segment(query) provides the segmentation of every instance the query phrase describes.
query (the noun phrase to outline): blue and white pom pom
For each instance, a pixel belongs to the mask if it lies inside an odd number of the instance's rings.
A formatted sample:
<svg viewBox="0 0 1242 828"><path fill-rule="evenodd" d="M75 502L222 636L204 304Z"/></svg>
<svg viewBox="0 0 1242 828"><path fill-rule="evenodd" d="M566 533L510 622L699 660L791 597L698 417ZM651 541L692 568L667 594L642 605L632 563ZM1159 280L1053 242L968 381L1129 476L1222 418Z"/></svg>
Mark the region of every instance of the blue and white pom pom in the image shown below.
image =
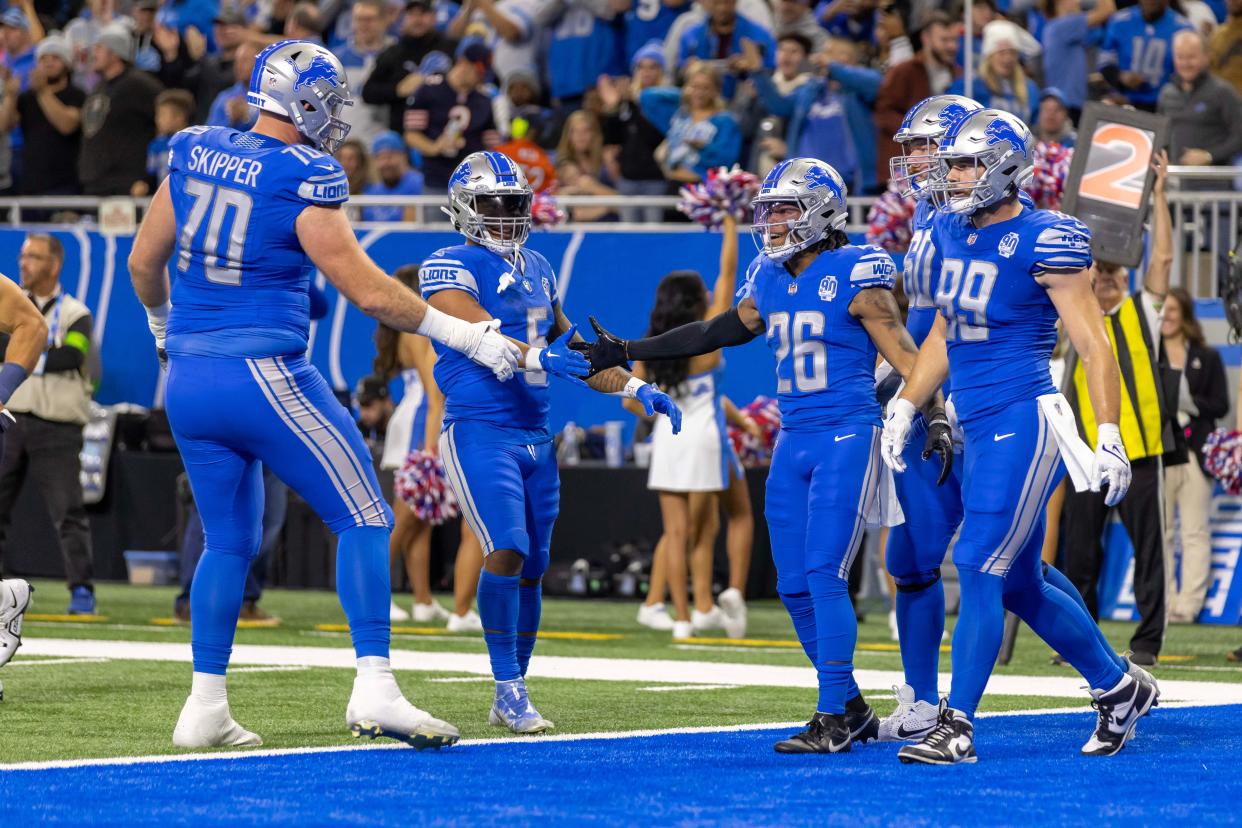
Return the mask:
<svg viewBox="0 0 1242 828"><path fill-rule="evenodd" d="M717 230L722 226L725 216L730 215L739 223L745 223L750 220L752 200L759 190L760 182L757 176L735 165L730 169L722 167L709 170L706 182L682 186L678 210L694 221L712 230Z"/></svg>
<svg viewBox="0 0 1242 828"><path fill-rule="evenodd" d="M431 453L423 450L416 450L409 453L402 467L394 476L394 487L397 495L415 514L419 519L431 525L439 525L460 516L458 501L447 481L444 469L437 457Z"/></svg>

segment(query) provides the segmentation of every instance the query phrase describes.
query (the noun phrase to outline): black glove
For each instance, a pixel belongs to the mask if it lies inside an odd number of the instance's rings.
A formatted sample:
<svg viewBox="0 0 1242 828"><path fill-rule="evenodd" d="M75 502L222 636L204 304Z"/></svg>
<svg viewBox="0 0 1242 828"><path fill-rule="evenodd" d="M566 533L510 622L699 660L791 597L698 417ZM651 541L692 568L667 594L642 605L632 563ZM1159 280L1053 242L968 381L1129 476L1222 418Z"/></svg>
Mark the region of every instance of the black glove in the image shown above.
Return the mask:
<svg viewBox="0 0 1242 828"><path fill-rule="evenodd" d="M160 369L163 371L167 371L168 367L168 356L166 350L160 347L157 347L157 357Z"/></svg>
<svg viewBox="0 0 1242 828"><path fill-rule="evenodd" d="M926 460L930 459L933 453L939 456L941 464L941 470L937 480L937 485L943 485L951 473L953 464L953 448L951 428L943 412L937 411L928 425L928 433L921 459Z"/></svg>
<svg viewBox="0 0 1242 828"><path fill-rule="evenodd" d="M626 342L612 334L602 327L592 315L589 320L597 336L594 343L583 341L573 342L570 347L586 356L591 365L589 377L613 367L622 366L629 368L629 361L626 355Z"/></svg>

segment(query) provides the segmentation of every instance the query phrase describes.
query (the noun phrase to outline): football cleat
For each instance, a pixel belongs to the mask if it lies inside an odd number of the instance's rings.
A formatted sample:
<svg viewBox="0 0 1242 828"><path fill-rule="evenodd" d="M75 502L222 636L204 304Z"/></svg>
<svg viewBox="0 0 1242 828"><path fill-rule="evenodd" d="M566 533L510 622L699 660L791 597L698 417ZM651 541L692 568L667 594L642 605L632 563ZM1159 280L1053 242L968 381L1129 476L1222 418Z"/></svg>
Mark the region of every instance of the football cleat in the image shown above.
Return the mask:
<svg viewBox="0 0 1242 828"><path fill-rule="evenodd" d="M21 645L21 636L23 617L31 603L34 589L26 580L10 579L0 582L0 668L8 663Z"/></svg>
<svg viewBox="0 0 1242 828"><path fill-rule="evenodd" d="M692 627L695 632L711 630L723 630L724 626L725 616L720 607L713 604L712 609L705 613L697 610L692 610L691 615L691 623Z"/></svg>
<svg viewBox="0 0 1242 828"><path fill-rule="evenodd" d="M96 615L96 599L92 590L84 586L73 587L71 594L71 599L67 609L67 614Z"/></svg>
<svg viewBox="0 0 1242 828"><path fill-rule="evenodd" d="M394 601L390 601L390 622L404 622L410 620L410 615L404 610Z"/></svg>
<svg viewBox="0 0 1242 828"><path fill-rule="evenodd" d="M226 746L235 747L256 747L262 745L262 739L256 734L245 730L232 718L227 701L215 703L202 701L191 693L183 707L172 737L173 744L178 747L197 748Z"/></svg>
<svg viewBox="0 0 1242 828"><path fill-rule="evenodd" d="M536 734L543 733L554 728L554 723L543 718L530 702L523 678L509 681L497 681L496 686L496 697L489 716L489 724L498 727L505 727L518 734Z"/></svg>
<svg viewBox="0 0 1242 828"><path fill-rule="evenodd" d="M857 744L866 744L879 739L879 733L880 721L872 709L862 698L861 694L856 698L862 705L864 709L857 711L850 710L852 700L846 703L845 722L850 731L852 741Z"/></svg>
<svg viewBox="0 0 1242 828"><path fill-rule="evenodd" d="M880 720L878 734L879 741L920 741L938 725L939 713L938 707L927 702L916 698L914 689L908 683L893 688L898 703L896 708L892 714Z"/></svg>
<svg viewBox="0 0 1242 828"><path fill-rule="evenodd" d="M741 592L735 588L729 588L721 593L718 599L718 605L724 616L723 627L727 637L734 639L744 638L747 630L747 606Z"/></svg>
<svg viewBox="0 0 1242 828"><path fill-rule="evenodd" d="M1153 686L1133 678L1127 673L1115 687L1108 691L1091 690L1092 706L1099 712L1096 729L1081 751L1083 755L1102 756L1112 756L1119 752L1133 736L1139 720L1152 706L1158 693Z"/></svg>
<svg viewBox="0 0 1242 828"><path fill-rule="evenodd" d="M942 699L939 707L937 724L920 742L902 747L898 753L899 760L904 763L944 765L977 762L977 757L973 744L973 725L964 712L948 707L947 700Z"/></svg>
<svg viewBox="0 0 1242 828"><path fill-rule="evenodd" d="M1160 691L1159 686L1154 676L1144 668L1131 661L1129 657L1123 655L1123 659L1127 666L1127 674L1136 680L1147 684L1155 691L1155 698L1151 706L1154 707L1159 706Z"/></svg>
<svg viewBox="0 0 1242 828"><path fill-rule="evenodd" d="M457 742L461 736L457 728L412 705L402 694L391 672L359 674L354 681L353 690L346 710L346 723L355 737L389 738L401 741L419 750L448 746Z"/></svg>
<svg viewBox="0 0 1242 828"><path fill-rule="evenodd" d="M774 747L775 752L787 754L823 753L839 753L850 752L852 743L851 731L845 714L832 714L816 712L805 730L777 743Z"/></svg>
<svg viewBox="0 0 1242 828"><path fill-rule="evenodd" d="M651 605L644 604L640 606L637 616L637 623L654 630L667 631L673 629L673 620L667 613L663 602Z"/></svg>
<svg viewBox="0 0 1242 828"><path fill-rule="evenodd" d="M412 620L421 623L425 623L447 621L450 614L443 606L433 599L430 604L414 603L412 607Z"/></svg>
<svg viewBox="0 0 1242 828"><path fill-rule="evenodd" d="M477 613L469 609L465 615L450 614L447 620L447 631L457 633L473 633L482 632L482 625L481 620Z"/></svg>

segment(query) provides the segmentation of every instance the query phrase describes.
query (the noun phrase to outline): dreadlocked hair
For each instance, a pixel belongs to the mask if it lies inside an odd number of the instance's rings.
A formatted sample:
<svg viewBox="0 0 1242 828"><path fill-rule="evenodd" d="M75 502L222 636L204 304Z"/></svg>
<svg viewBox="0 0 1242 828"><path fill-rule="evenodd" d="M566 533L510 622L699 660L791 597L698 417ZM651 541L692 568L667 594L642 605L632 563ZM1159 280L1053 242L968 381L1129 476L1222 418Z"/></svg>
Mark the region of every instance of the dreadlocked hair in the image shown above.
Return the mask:
<svg viewBox="0 0 1242 828"><path fill-rule="evenodd" d="M376 355L373 362L373 374L387 381L398 375L401 370L398 357L398 345L401 332L379 322L374 336ZM419 280L418 276L420 265L406 265L398 268L392 276L408 289L417 292Z"/></svg>
<svg viewBox="0 0 1242 828"><path fill-rule="evenodd" d="M702 321L707 309L707 290L699 273L688 270L679 270L668 273L659 284L654 305L649 318L648 336L656 336L686 324ZM667 360L653 360L645 365L651 381L666 391L672 392L684 383L688 375L689 358Z"/></svg>

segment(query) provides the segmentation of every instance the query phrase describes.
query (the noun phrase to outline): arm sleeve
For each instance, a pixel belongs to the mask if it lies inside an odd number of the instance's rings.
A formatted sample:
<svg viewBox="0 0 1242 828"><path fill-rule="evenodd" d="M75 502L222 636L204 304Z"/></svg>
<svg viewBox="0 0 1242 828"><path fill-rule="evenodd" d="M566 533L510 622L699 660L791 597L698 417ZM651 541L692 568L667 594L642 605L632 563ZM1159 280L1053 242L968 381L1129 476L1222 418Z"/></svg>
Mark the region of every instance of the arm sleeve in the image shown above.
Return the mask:
<svg viewBox="0 0 1242 828"><path fill-rule="evenodd" d="M330 156L305 148L310 152L315 152L315 157L299 155L299 159L307 163L307 168L298 184L297 191L298 199L312 206L338 206L343 204L349 199L348 181L343 169L337 161Z"/></svg>
<svg viewBox="0 0 1242 828"><path fill-rule="evenodd" d="M1214 420L1224 417L1228 413L1230 404L1228 382L1220 355L1214 348L1209 347L1202 350L1204 366L1202 387L1195 389L1193 395L1194 401L1199 411L1200 416Z"/></svg>
<svg viewBox="0 0 1242 828"><path fill-rule="evenodd" d="M1118 64L1118 40L1117 21L1114 16L1106 26L1102 43L1097 54L1097 68L1110 83L1114 83L1120 71Z"/></svg>
<svg viewBox="0 0 1242 828"><path fill-rule="evenodd" d="M643 90L640 94L639 105L643 115L661 132L667 134L673 117L680 105L681 91L674 87L656 87Z"/></svg>
<svg viewBox="0 0 1242 828"><path fill-rule="evenodd" d="M1220 84L1224 98L1222 102L1223 114L1226 125L1220 136L1221 140L1202 147L1212 155L1212 163L1218 165L1228 165L1235 156L1242 152L1242 96L1233 88L1227 84Z"/></svg>
<svg viewBox="0 0 1242 828"><path fill-rule="evenodd" d="M828 74L829 78L841 83L842 87L851 91L869 104L875 103L884 76L880 71L864 67L835 64L831 64Z"/></svg>
<svg viewBox="0 0 1242 828"><path fill-rule="evenodd" d="M707 321L690 323L671 330L657 336L627 342L627 355L634 360L671 359L684 358L709 353L724 347L745 344L755 339L757 335L746 328L740 319L737 308L735 307Z"/></svg>
<svg viewBox="0 0 1242 828"><path fill-rule="evenodd" d="M70 326L63 339L63 344L50 348L47 352L44 367L44 373L56 373L77 371L83 366L90 349L91 320L89 315L84 315Z"/></svg>
<svg viewBox="0 0 1242 828"><path fill-rule="evenodd" d="M770 114L787 120L793 115L795 107L795 93L783 95L778 91L768 72L752 75L750 79L754 85L760 102L764 109Z"/></svg>
<svg viewBox="0 0 1242 828"><path fill-rule="evenodd" d="M433 256L422 263L419 273L420 291L425 299L442 290L460 290L467 293L477 301L480 300L479 287L475 276L464 262L453 258Z"/></svg>

